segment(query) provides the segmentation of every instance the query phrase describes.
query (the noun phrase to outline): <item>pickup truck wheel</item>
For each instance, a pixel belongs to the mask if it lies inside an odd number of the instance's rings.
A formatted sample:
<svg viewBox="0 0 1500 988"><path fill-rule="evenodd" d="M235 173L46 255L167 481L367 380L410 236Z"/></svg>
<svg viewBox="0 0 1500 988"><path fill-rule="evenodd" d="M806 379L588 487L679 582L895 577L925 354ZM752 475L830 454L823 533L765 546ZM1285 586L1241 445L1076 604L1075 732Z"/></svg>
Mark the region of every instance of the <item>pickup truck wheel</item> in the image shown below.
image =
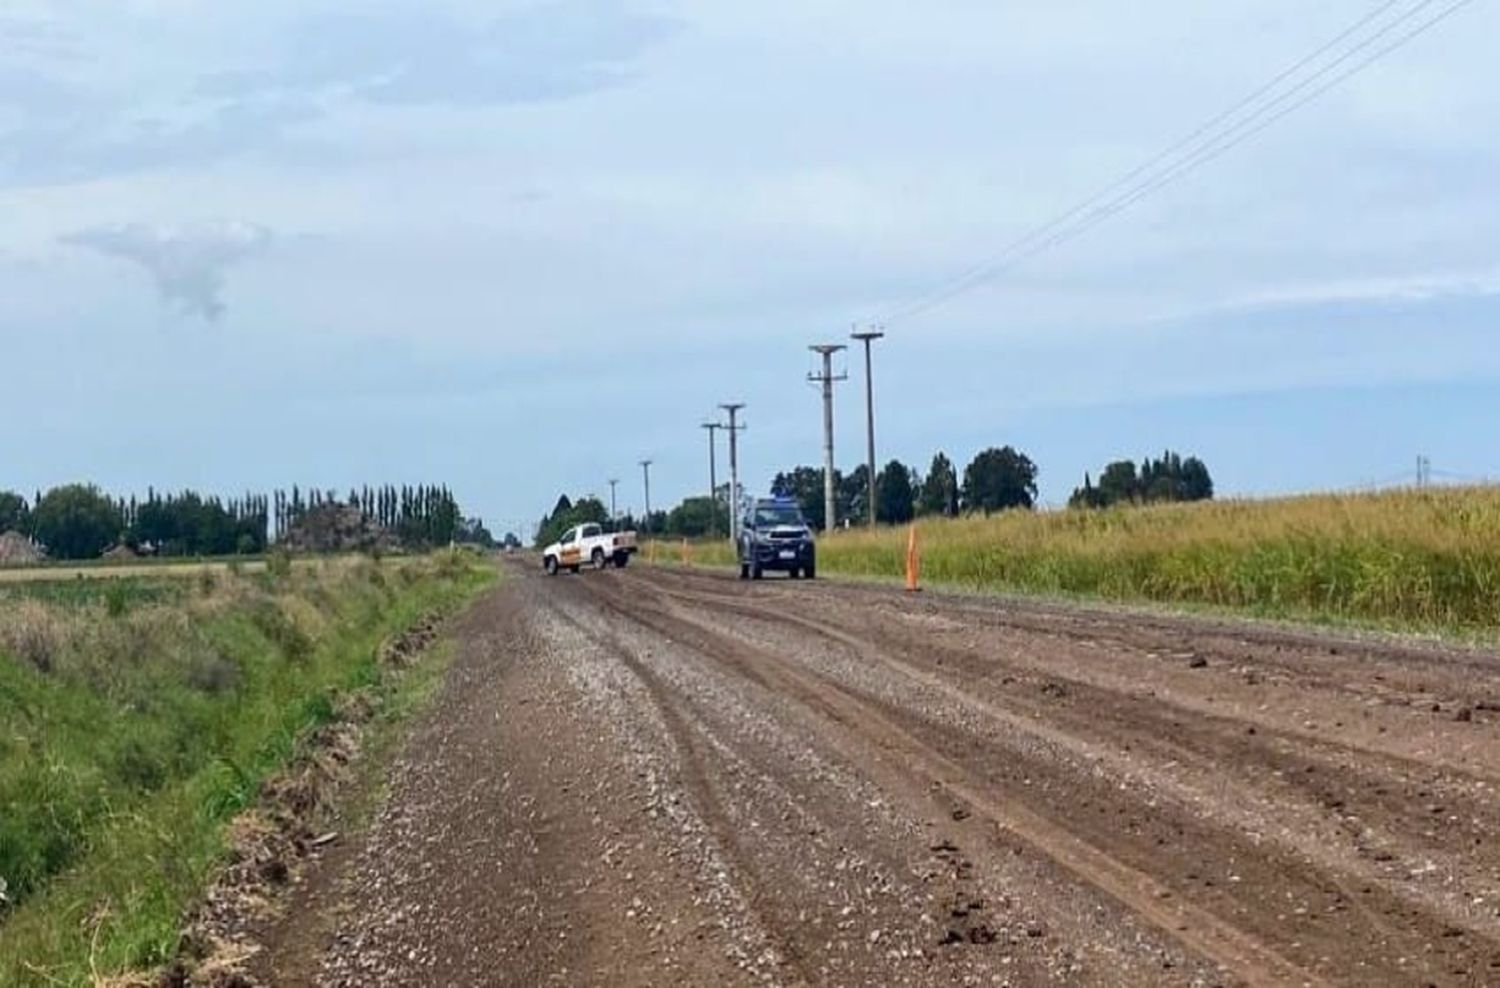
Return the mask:
<svg viewBox="0 0 1500 988"><path fill-rule="evenodd" d="M739 577L742 580L748 580L750 577L750 570L749 566L745 564L740 564Z"/></svg>
<svg viewBox="0 0 1500 988"><path fill-rule="evenodd" d="M601 548L597 548L592 551L591 560L592 565L595 570L602 570L607 567L608 558Z"/></svg>
<svg viewBox="0 0 1500 988"><path fill-rule="evenodd" d="M808 565L803 571L806 579L811 580L815 579L815 565Z"/></svg>
<svg viewBox="0 0 1500 988"><path fill-rule="evenodd" d="M797 580L801 578L803 572L799 569L794 567L788 571L788 577L793 580Z"/></svg>
<svg viewBox="0 0 1500 988"><path fill-rule="evenodd" d="M552 556L548 556L544 558L544 570L550 576L555 576L558 571L558 563L556 558Z"/></svg>
<svg viewBox="0 0 1500 988"><path fill-rule="evenodd" d="M756 580L761 580L764 574L762 568L758 565L752 565L751 570L751 579Z"/></svg>
<svg viewBox="0 0 1500 988"><path fill-rule="evenodd" d="M614 563L617 568L625 568L629 561L631 555L627 552L617 552L614 557Z"/></svg>

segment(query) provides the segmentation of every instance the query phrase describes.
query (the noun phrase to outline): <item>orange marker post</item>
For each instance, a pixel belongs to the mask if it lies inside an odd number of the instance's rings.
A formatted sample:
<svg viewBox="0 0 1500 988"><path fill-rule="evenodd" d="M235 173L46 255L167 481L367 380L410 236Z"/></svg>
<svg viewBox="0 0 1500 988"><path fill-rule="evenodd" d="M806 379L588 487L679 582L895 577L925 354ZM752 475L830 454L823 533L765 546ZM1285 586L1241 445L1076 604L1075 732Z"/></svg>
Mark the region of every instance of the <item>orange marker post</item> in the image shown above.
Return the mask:
<svg viewBox="0 0 1500 988"><path fill-rule="evenodd" d="M915 593L920 591L919 582L920 560L916 524L910 526L906 558L906 592Z"/></svg>

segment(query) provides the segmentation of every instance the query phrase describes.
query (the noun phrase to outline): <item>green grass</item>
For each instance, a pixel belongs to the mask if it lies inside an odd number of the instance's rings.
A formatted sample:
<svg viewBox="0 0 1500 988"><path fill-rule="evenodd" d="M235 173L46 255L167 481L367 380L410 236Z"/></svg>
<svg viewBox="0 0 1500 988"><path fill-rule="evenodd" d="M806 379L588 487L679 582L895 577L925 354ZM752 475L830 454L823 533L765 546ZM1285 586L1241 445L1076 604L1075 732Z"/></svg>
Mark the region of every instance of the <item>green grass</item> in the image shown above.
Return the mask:
<svg viewBox="0 0 1500 988"><path fill-rule="evenodd" d="M288 762L301 737L331 718L340 692L385 687L376 651L381 640L428 612L453 610L493 579L494 570L461 556L387 567L360 560L296 569L286 577L214 575L159 593L150 581L123 581L124 603L108 587L98 592L0 595L0 752L0 869L14 907L0 918L0 985L88 984L97 974L151 968L174 954L182 915L221 860L226 822L255 799L260 782Z"/></svg>
<svg viewBox="0 0 1500 988"><path fill-rule="evenodd" d="M1500 488L1482 487L1358 495L1319 495L1280 499L1037 513L923 520L918 527L923 582L961 588L1219 608L1277 617L1358 623L1414 630L1489 632L1500 628ZM907 528L841 531L819 541L819 568L825 573L893 579L903 576ZM696 562L732 566L732 549L723 543L694 547ZM663 561L676 562L680 551L667 544L659 550Z"/></svg>
<svg viewBox="0 0 1500 988"><path fill-rule="evenodd" d="M81 606L103 602L116 609L156 603L165 603L182 598L191 588L185 580L153 577L123 577L111 580L67 579L0 582L0 606L9 601L29 599L64 605Z"/></svg>

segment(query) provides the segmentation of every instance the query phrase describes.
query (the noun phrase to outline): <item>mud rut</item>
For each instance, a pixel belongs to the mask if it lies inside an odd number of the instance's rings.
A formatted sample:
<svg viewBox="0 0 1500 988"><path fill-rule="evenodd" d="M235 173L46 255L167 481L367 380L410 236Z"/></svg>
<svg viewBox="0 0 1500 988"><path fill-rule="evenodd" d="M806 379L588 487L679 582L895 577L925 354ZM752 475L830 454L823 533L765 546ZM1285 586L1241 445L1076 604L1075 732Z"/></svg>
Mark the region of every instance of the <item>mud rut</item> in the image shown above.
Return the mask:
<svg viewBox="0 0 1500 988"><path fill-rule="evenodd" d="M1233 624L826 584L742 583L713 572L634 569L549 579L525 571L466 618L446 695L396 767L389 803L364 840L307 887L292 927L275 934L262 973L278 983L389 984L1500 984L1500 660L1490 655Z"/></svg>

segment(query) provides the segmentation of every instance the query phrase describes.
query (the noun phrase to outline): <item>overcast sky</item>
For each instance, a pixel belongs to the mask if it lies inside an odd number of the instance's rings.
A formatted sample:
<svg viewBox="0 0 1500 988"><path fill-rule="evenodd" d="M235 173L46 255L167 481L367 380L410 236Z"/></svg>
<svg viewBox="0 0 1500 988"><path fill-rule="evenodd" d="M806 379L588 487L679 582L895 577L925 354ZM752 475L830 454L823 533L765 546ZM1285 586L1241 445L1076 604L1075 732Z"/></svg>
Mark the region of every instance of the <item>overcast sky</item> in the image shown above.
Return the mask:
<svg viewBox="0 0 1500 988"><path fill-rule="evenodd" d="M909 2L854 0L310 3L303 0L6 0L0 19L0 483L24 490L85 478L117 491L190 485L211 490L438 480L499 530L536 519L559 493L602 493L620 476L622 506L640 507L640 458L651 457L658 506L707 487L704 421L723 399L748 402L742 460L753 489L780 467L820 460L821 416L805 346L904 307L1142 162L1380 5L1376 0ZM1206 458L1224 494L1355 486L1411 472L1420 452L1444 475L1496 475L1500 408L1500 61L1500 4L1480 0L1324 97L1093 230L920 315L892 321L876 365L879 454L924 466L938 447L962 464L982 446L1015 443L1040 463L1044 499L1061 502L1086 468L1171 446ZM863 458L862 367L852 359L837 405L840 466Z"/></svg>

